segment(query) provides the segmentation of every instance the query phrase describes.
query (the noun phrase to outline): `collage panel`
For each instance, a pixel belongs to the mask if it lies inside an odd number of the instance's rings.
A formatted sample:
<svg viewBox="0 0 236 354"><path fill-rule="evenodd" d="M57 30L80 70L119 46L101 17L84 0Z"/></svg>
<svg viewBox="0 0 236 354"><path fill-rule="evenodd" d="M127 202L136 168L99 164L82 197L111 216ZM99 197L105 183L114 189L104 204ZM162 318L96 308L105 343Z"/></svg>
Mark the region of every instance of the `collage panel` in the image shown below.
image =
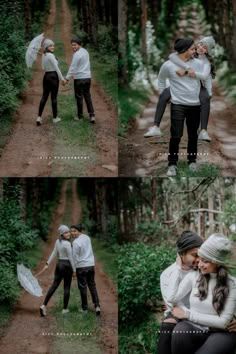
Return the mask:
<svg viewBox="0 0 236 354"><path fill-rule="evenodd" d="M85 353L104 354L118 354L117 252L117 236L118 230L117 207L117 179L109 179L23 178L2 178L0 182L0 222L1 226L0 241L0 352L7 354L81 354Z"/></svg>
<svg viewBox="0 0 236 354"><path fill-rule="evenodd" d="M119 179L120 245L118 257L119 349L119 354L142 354L146 353L159 354L188 354L192 353L203 354L234 354L236 350L236 221L235 213L236 203L236 178L194 178L190 177L168 178L149 178L127 178Z"/></svg>
<svg viewBox="0 0 236 354"><path fill-rule="evenodd" d="M160 176L158 177L175 176L204 177L236 176L235 160L236 152L235 139L236 129L235 121L236 56L235 52L236 22L235 18L236 8L235 1L197 0L192 1L178 0L173 1L159 0L142 0L138 1L120 0L118 12L119 24L119 137L119 176L126 177Z"/></svg>
<svg viewBox="0 0 236 354"><path fill-rule="evenodd" d="M0 177L6 177L114 177L118 175L117 110L117 1L105 0L32 0L0 0L0 36L1 40L0 59L1 82L0 97Z"/></svg>

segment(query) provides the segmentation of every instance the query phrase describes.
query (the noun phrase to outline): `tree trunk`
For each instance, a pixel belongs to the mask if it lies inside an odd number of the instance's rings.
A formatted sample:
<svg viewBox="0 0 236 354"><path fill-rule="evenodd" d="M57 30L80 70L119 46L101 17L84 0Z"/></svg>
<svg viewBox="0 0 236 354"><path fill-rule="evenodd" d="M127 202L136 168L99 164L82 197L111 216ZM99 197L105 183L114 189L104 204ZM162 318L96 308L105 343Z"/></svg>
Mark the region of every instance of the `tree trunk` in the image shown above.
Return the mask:
<svg viewBox="0 0 236 354"><path fill-rule="evenodd" d="M146 33L147 15L147 0L141 0L141 25L142 37L141 50L143 61L146 65L147 61L147 42Z"/></svg>
<svg viewBox="0 0 236 354"><path fill-rule="evenodd" d="M127 15L128 9L127 4L127 0L119 0L118 5L118 11L119 21L118 32L119 48L119 52L121 64L121 73L120 82L121 86L125 87L128 86L127 65L127 40L128 22L127 24L128 19Z"/></svg>

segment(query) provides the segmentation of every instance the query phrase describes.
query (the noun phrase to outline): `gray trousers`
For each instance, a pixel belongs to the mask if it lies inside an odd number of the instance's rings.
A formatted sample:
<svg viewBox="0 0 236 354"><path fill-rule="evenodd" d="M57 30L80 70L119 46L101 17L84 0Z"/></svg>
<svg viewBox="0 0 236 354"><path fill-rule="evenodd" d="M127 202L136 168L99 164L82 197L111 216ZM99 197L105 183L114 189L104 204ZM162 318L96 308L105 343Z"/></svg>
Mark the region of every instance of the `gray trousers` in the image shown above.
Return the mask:
<svg viewBox="0 0 236 354"><path fill-rule="evenodd" d="M199 97L201 106L200 113L200 119L201 129L203 129L207 130L208 123L210 110L210 98L207 90L205 87L201 86ZM159 97L159 98L156 109L154 120L154 124L158 126L160 125L162 118L166 108L167 103L170 99L171 97L170 90L170 86L163 91Z"/></svg>

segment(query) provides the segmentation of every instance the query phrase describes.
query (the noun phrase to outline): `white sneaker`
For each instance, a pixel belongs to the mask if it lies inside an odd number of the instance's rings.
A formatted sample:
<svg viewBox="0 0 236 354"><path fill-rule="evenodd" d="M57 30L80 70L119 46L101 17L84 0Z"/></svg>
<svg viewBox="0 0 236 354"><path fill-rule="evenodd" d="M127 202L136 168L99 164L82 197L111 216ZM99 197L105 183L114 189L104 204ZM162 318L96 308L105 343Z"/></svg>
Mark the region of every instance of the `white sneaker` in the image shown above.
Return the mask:
<svg viewBox="0 0 236 354"><path fill-rule="evenodd" d="M176 176L177 165L176 167L176 165L172 165L168 167L167 174L165 175L170 176Z"/></svg>
<svg viewBox="0 0 236 354"><path fill-rule="evenodd" d="M208 132L204 129L202 130L201 130L198 136L198 139L201 140L210 142L211 140L211 139L208 134Z"/></svg>
<svg viewBox="0 0 236 354"><path fill-rule="evenodd" d="M189 164L189 170L192 172L197 172L198 168L197 163L193 162Z"/></svg>
<svg viewBox="0 0 236 354"><path fill-rule="evenodd" d="M162 134L160 128L155 125L155 126L150 127L148 131L148 133L147 131L144 135L144 137L146 137L161 136Z"/></svg>
<svg viewBox="0 0 236 354"><path fill-rule="evenodd" d="M82 117L80 118L76 116L77 117L72 118L76 121L81 121L82 119Z"/></svg>
<svg viewBox="0 0 236 354"><path fill-rule="evenodd" d="M100 306L96 306L95 311L97 316L99 316L101 311Z"/></svg>
<svg viewBox="0 0 236 354"><path fill-rule="evenodd" d="M61 118L57 117L55 118L53 118L53 123L57 123L61 121Z"/></svg>
<svg viewBox="0 0 236 354"><path fill-rule="evenodd" d="M45 317L47 313L46 308L46 306L45 305L41 305L40 308L40 313L42 317Z"/></svg>
<svg viewBox="0 0 236 354"><path fill-rule="evenodd" d="M63 309L62 312L62 314L66 314L66 313L70 312L69 309Z"/></svg>
<svg viewBox="0 0 236 354"><path fill-rule="evenodd" d="M42 125L42 118L38 116L36 122L37 126L38 126Z"/></svg>
<svg viewBox="0 0 236 354"><path fill-rule="evenodd" d="M95 122L95 116L91 116L90 118L90 122L94 124Z"/></svg>

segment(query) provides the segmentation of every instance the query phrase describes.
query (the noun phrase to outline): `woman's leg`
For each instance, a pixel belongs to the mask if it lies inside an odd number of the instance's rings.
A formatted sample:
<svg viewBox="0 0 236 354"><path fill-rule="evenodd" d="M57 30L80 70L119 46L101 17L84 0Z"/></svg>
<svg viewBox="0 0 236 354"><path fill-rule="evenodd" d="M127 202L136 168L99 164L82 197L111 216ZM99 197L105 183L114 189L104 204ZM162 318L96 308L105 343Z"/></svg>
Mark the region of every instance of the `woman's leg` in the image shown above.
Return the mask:
<svg viewBox="0 0 236 354"><path fill-rule="evenodd" d="M64 272L63 276L64 280L64 305L63 309L67 309L69 301L70 295L70 290L72 278L73 271L71 266L67 261L64 265Z"/></svg>
<svg viewBox="0 0 236 354"><path fill-rule="evenodd" d="M57 118L57 98L59 86L59 80L57 74L58 73L51 73L50 77L50 81L51 97L51 101L53 116L54 119Z"/></svg>
<svg viewBox="0 0 236 354"><path fill-rule="evenodd" d="M236 333L224 332L215 332L217 333L212 333L207 339L203 345L194 353L196 354L234 354L236 349Z"/></svg>
<svg viewBox="0 0 236 354"><path fill-rule="evenodd" d="M156 109L154 120L154 124L158 126L160 125L162 118L166 108L167 103L170 99L171 97L170 90L170 86L163 91L159 97L159 98Z"/></svg>
<svg viewBox="0 0 236 354"><path fill-rule="evenodd" d="M201 129L207 130L208 123L210 111L210 97L206 88L205 87L201 87L200 93L199 97L201 105L200 119L201 125Z"/></svg>
<svg viewBox="0 0 236 354"><path fill-rule="evenodd" d="M62 270L61 268L60 261L58 261L55 271L54 280L52 285L48 291L43 304L46 306L52 296L58 287L63 277Z"/></svg>
<svg viewBox="0 0 236 354"><path fill-rule="evenodd" d="M43 80L43 95L41 99L39 107L38 116L41 117L46 103L50 92L50 88L48 79L46 74L45 73Z"/></svg>
<svg viewBox="0 0 236 354"><path fill-rule="evenodd" d="M207 339L208 337L208 333L201 330L196 327L190 323L186 321L180 321L175 327L172 333L171 346L171 350L172 354L194 354L198 348L202 346ZM203 354L207 354L209 353L205 353Z"/></svg>

